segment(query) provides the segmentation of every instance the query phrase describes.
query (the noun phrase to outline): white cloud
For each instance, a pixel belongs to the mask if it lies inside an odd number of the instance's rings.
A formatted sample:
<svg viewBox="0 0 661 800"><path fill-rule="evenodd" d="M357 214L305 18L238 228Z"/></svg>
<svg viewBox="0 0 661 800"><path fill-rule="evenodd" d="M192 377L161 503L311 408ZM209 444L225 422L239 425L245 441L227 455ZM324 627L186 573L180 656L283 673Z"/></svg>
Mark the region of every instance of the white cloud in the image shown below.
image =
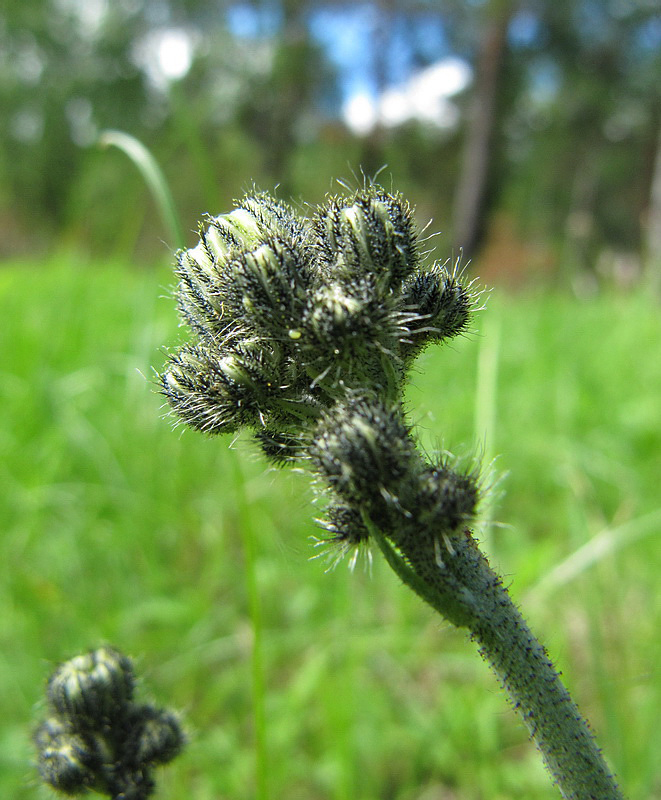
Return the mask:
<svg viewBox="0 0 661 800"><path fill-rule="evenodd" d="M438 62L412 76L405 84L387 89L379 96L375 98L363 93L352 96L345 104L342 111L344 121L351 130L359 135L366 135L379 123L387 127L395 127L413 119L446 129L456 126L459 120L459 108L449 99L468 86L472 78L472 70L465 61L452 57Z"/></svg>

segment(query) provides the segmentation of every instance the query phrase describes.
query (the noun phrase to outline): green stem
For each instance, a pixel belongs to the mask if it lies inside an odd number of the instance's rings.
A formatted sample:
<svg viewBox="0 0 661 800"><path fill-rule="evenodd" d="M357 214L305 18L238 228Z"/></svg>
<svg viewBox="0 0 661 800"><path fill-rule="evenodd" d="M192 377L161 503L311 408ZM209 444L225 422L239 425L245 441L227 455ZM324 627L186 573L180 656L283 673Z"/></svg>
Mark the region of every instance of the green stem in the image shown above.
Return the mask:
<svg viewBox="0 0 661 800"><path fill-rule="evenodd" d="M397 541L397 551L369 519L364 518L370 532L398 576L423 599L453 623L469 629L483 656L492 667L522 718L541 753L548 769L566 800L624 800L588 726L541 645L532 633L498 577L492 570L468 530L461 536L453 536L449 542L433 544L430 557L430 548L419 544L435 540L423 531L419 537Z"/></svg>
<svg viewBox="0 0 661 800"><path fill-rule="evenodd" d="M362 517L371 537L375 540L389 565L403 582L421 598L439 613L447 618L459 627L467 626L468 622L461 617L461 610L450 612L448 604L449 599L446 586L441 593L418 575L394 548L378 527L374 526L367 515L363 512Z"/></svg>

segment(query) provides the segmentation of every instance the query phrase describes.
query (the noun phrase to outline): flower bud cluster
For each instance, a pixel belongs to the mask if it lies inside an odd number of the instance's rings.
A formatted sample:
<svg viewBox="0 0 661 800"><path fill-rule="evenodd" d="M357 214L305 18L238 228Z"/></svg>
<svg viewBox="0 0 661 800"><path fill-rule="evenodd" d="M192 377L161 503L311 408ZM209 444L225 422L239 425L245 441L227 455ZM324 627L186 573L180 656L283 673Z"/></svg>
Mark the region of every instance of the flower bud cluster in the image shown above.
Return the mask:
<svg viewBox="0 0 661 800"><path fill-rule="evenodd" d="M37 729L34 736L40 774L45 783L66 795L75 796L91 790L125 800L142 800L149 797L154 790L153 767L171 761L183 748L184 736L178 717L169 711L147 704L136 703L133 698L135 678L131 661L112 647L103 647L62 663L49 679L47 686L49 716Z"/></svg>
<svg viewBox="0 0 661 800"><path fill-rule="evenodd" d="M244 197L229 214L206 219L195 248L177 253L178 309L198 340L173 352L160 379L161 389L176 417L196 429L213 435L249 428L264 453L275 465L305 459L330 489L331 500L326 525L330 538L346 549L368 538L363 513L385 531L401 527L406 518L442 522L442 530L454 529L473 512L476 500L475 480L425 463L419 455L401 409L405 379L415 356L428 344L456 336L466 329L474 301L470 288L462 284L457 270L438 263L423 265L413 211L402 197L371 185L349 196L332 196L305 217L265 193Z"/></svg>
<svg viewBox="0 0 661 800"><path fill-rule="evenodd" d="M214 434L252 428L269 457L276 453L279 461L300 456L296 443L298 432L349 391L372 392L398 402L410 361L427 343L457 335L466 328L473 298L454 273L437 263L425 269L420 265L418 236L410 206L399 196L371 186L348 197L331 197L306 218L297 215L293 209L263 193L245 197L231 213L207 219L196 248L178 253L178 301L181 314L199 340L172 353L161 377L161 388L176 415L195 429Z"/></svg>

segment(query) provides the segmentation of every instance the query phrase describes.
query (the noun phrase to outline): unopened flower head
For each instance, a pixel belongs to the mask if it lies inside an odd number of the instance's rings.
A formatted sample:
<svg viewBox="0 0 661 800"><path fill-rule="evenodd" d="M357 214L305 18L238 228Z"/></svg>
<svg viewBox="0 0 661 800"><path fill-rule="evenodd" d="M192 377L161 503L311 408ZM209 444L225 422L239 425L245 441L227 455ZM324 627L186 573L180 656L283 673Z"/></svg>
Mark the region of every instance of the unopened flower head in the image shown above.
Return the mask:
<svg viewBox="0 0 661 800"><path fill-rule="evenodd" d="M181 314L194 331L203 338L215 338L238 324L244 323L243 287L237 285L237 275L266 266L268 274L268 265L294 251L303 254L306 249L306 227L287 207L265 194L243 197L238 207L228 214L206 218L206 226L200 227L200 239L196 247L178 253L177 274L179 278L178 299ZM245 281L254 286L250 279L246 273Z"/></svg>
<svg viewBox="0 0 661 800"><path fill-rule="evenodd" d="M325 558L330 564L330 569L334 568L345 556L349 558L349 565L352 570L355 565L361 550L365 549L369 564L371 554L369 548L370 536L360 512L355 506L342 503L336 499L330 503L325 510L324 517L316 520L324 532L323 537L315 538L316 546L322 548L319 555Z"/></svg>
<svg viewBox="0 0 661 800"><path fill-rule="evenodd" d="M396 497L405 489L415 457L415 446L397 408L388 408L371 398L359 398L336 404L330 411L325 413L319 423L310 451L315 466L322 472L332 489L346 502L364 501L371 496L370 505L379 503L385 494Z"/></svg>
<svg viewBox="0 0 661 800"><path fill-rule="evenodd" d="M370 187L348 198L334 196L319 210L315 223L321 262L328 274L339 277L348 283L372 275L381 294L398 289L404 279L416 269L418 261L417 236L411 207L399 194L389 194L377 187Z"/></svg>
<svg viewBox="0 0 661 800"><path fill-rule="evenodd" d="M179 717L172 711L155 707L149 704L145 704L135 708L132 714L133 723L127 748L133 750L136 763L154 765L165 764L174 759L181 751L185 743L185 739Z"/></svg>
<svg viewBox="0 0 661 800"><path fill-rule="evenodd" d="M449 534L458 531L474 518L480 496L478 476L474 472L468 471L463 472L452 468L446 461L439 464L428 466L421 475L416 496L416 511L415 518L418 524L437 529Z"/></svg>
<svg viewBox="0 0 661 800"><path fill-rule="evenodd" d="M276 357L268 346L261 349L249 342L241 346L216 350L202 346L184 346L170 359L169 370L161 376L162 390L176 414L192 427L203 432L212 434L233 432L244 426L257 426L266 419L273 407L286 398L286 391L280 389L280 375Z"/></svg>
<svg viewBox="0 0 661 800"><path fill-rule="evenodd" d="M236 310L240 304L243 313L242 320L246 330L264 338L288 342L292 337L291 332L298 328L305 309L307 293L310 289L310 282L306 263L299 252L283 240L274 238L249 251L240 254L230 266L231 289L228 293L228 299Z"/></svg>
<svg viewBox="0 0 661 800"><path fill-rule="evenodd" d="M472 513L476 500L476 483L450 470L435 469L419 456L402 407L404 386L414 357L428 344L456 336L466 328L474 299L469 287L463 285L458 268L436 263L422 264L413 210L401 196L369 185L351 195L330 197L306 218L264 193L244 197L231 213L208 219L197 246L178 255L180 309L199 340L172 353L161 379L161 388L176 416L194 428L212 434L249 429L265 455L277 466L298 461L310 466L330 494L325 541L341 552L355 551L370 538L364 514L386 533L432 521L451 532Z"/></svg>
<svg viewBox="0 0 661 800"><path fill-rule="evenodd" d="M48 684L48 699L53 711L62 716L77 720L82 724L96 724L99 719L108 719L123 715L132 697L135 681L131 661L113 648L105 647L77 656L61 665L52 675Z"/></svg>
<svg viewBox="0 0 661 800"><path fill-rule="evenodd" d="M467 328L474 302L469 286L462 285L458 267L448 270L445 265L434 264L429 270L415 273L406 280L403 287L403 300L416 314L416 335L413 336L406 357L411 358L429 343L454 337L460 334Z"/></svg>
<svg viewBox="0 0 661 800"><path fill-rule="evenodd" d="M34 740L38 755L38 769L43 781L54 789L68 795L75 795L87 792L95 784L95 768L98 762L94 746L83 736L72 731L68 725L55 716L44 721L35 732Z"/></svg>
<svg viewBox="0 0 661 800"><path fill-rule="evenodd" d="M320 380L330 391L340 383L355 390L374 389L378 386L394 399L400 396L403 377L397 352L400 348L400 340L406 331L395 298L391 295L379 299L372 281L366 277L349 286L334 284L322 286L311 295L301 326L301 339L298 345L299 352L313 374L324 375Z"/></svg>

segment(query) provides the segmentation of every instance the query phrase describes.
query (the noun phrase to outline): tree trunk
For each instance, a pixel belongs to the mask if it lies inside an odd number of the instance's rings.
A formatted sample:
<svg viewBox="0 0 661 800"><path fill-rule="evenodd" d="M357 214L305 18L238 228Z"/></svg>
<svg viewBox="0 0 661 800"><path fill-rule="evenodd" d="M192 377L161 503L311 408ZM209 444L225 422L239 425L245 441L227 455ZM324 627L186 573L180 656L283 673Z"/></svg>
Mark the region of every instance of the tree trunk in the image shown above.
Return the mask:
<svg viewBox="0 0 661 800"><path fill-rule="evenodd" d="M645 256L645 268L652 289L661 294L661 125L658 132L657 145L650 190L649 203L645 223L645 240L644 244Z"/></svg>
<svg viewBox="0 0 661 800"><path fill-rule="evenodd" d="M513 2L491 2L487 12L486 28L479 49L472 101L470 105L468 123L461 170L455 195L453 227L453 239L456 247L462 249L469 257L479 245L484 226L485 201L492 157L492 142L497 119L497 101L504 57L506 51L508 26L513 12Z"/></svg>

